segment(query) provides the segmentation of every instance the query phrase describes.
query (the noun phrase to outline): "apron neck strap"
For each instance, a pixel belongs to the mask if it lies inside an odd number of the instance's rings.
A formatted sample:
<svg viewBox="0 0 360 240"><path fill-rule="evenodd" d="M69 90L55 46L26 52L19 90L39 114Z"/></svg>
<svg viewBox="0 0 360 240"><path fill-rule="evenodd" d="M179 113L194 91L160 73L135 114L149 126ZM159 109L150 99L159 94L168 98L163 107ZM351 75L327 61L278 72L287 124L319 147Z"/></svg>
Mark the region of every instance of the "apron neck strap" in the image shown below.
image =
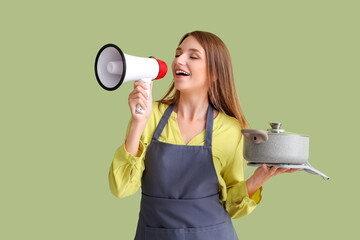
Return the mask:
<svg viewBox="0 0 360 240"><path fill-rule="evenodd" d="M152 138L156 140L158 140L158 139L162 132L172 112L174 107L173 103L172 105L169 105L169 106L164 113L160 121L157 126Z"/></svg>
<svg viewBox="0 0 360 240"><path fill-rule="evenodd" d="M209 103L208 111L207 114L206 129L205 138L205 142L204 146L206 147L210 147L212 146L212 142L213 124L213 108L211 104Z"/></svg>

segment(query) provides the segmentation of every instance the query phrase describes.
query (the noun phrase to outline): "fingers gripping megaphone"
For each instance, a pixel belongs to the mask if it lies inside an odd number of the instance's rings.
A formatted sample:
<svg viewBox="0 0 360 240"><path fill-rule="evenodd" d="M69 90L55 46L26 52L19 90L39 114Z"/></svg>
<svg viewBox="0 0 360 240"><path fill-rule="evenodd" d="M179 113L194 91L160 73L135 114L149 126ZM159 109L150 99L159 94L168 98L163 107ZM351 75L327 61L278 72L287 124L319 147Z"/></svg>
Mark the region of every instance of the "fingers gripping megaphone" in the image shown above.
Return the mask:
<svg viewBox="0 0 360 240"><path fill-rule="evenodd" d="M151 81L155 79L161 79L167 74L167 67L166 63L153 57L147 58L139 57L125 54L119 47L113 44L105 44L99 51L96 57L95 64L95 75L100 86L107 90L111 91L116 89L124 82L140 80L148 85L147 93L149 96ZM144 113L144 111L138 103L136 110L137 113Z"/></svg>

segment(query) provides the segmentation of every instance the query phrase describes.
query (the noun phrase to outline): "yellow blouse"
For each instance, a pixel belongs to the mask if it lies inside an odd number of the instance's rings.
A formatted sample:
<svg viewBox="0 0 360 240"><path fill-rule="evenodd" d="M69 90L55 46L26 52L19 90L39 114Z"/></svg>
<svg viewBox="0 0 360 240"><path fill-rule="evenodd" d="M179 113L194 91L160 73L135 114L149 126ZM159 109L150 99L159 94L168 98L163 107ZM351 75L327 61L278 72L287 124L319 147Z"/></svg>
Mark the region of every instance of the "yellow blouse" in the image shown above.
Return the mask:
<svg viewBox="0 0 360 240"><path fill-rule="evenodd" d="M261 202L261 197L262 187L255 192L250 199L248 195L243 172L243 145L240 125L236 119L223 113L219 112L213 123L213 139L212 146L213 160L219 183L219 189L220 201L233 219L248 215ZM146 150L150 143L154 132L160 120L168 105L160 104L160 111L158 102L152 102L152 113L142 134L137 157L135 157L126 151L125 147L125 143L116 150L112 163L109 170L109 183L112 193L117 197L122 198L133 194L138 190L141 185L141 179L145 166L144 162ZM177 114L173 111L165 127L158 140L164 142L180 145L184 144L177 122ZM205 137L205 130L190 140L189 145L204 145ZM126 136L127 136L129 129L128 125Z"/></svg>

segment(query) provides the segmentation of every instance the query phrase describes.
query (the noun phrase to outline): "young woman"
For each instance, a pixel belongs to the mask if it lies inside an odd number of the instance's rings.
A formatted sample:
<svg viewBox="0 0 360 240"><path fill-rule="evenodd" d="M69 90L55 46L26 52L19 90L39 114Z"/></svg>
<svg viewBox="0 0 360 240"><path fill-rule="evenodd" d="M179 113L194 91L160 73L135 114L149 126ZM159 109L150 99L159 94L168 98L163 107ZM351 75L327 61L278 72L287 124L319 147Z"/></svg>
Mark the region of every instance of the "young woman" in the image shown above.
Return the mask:
<svg viewBox="0 0 360 240"><path fill-rule="evenodd" d="M125 143L117 149L109 173L110 188L114 195L121 198L135 193L141 185L142 195L139 219L135 239L168 240L229 240L238 239L231 220L249 214L261 200L262 185L270 178L281 173L297 171L274 167L270 168L265 165L257 169L249 179L245 180L243 175L242 138L241 129L249 127L241 109L235 86L230 55L224 43L212 33L195 31L183 36L176 50L172 66L174 80L169 90L160 101L152 102L152 96L145 93L146 86L140 82L135 82L133 91L129 96L129 104L132 116L129 124ZM138 103L147 112L143 114L136 114L135 109Z"/></svg>

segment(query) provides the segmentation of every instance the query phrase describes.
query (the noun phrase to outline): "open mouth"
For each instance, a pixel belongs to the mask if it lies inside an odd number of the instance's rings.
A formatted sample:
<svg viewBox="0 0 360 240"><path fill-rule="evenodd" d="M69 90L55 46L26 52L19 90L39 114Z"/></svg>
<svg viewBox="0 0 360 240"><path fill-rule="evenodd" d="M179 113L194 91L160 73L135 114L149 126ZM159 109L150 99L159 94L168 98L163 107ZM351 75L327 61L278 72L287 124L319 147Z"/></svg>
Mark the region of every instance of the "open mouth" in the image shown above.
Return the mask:
<svg viewBox="0 0 360 240"><path fill-rule="evenodd" d="M190 74L186 72L179 70L177 72L176 70L176 75L179 76L189 76Z"/></svg>

